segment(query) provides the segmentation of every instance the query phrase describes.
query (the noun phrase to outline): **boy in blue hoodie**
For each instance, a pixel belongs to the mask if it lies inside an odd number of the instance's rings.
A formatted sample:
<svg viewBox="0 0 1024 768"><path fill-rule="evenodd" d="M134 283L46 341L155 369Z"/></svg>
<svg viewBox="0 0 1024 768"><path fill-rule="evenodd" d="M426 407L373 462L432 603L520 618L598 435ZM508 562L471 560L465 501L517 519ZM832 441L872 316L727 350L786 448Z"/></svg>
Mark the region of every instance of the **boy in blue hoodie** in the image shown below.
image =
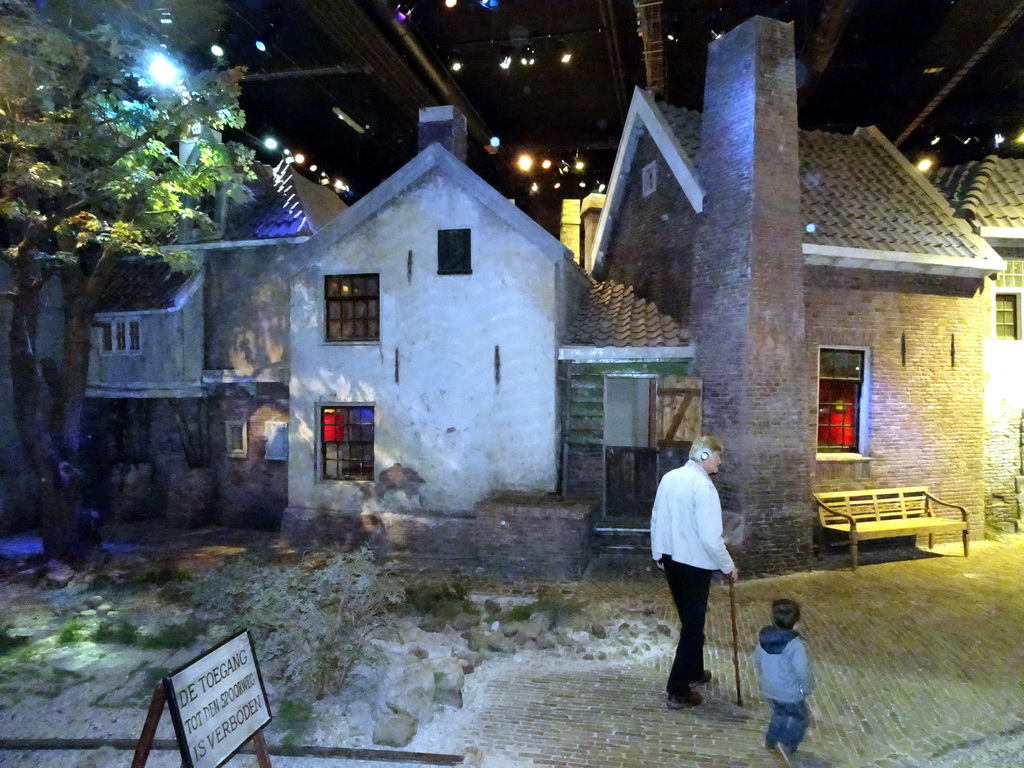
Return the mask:
<svg viewBox="0 0 1024 768"><path fill-rule="evenodd" d="M804 737L810 718L805 698L813 689L813 676L803 640L794 628L800 618L800 605L791 599L777 599L772 604L772 625L760 629L758 644L753 653L753 660L759 676L763 695L772 703L772 717L766 733L765 742L767 749L774 751L785 764L791 765L790 757L797 749Z"/></svg>

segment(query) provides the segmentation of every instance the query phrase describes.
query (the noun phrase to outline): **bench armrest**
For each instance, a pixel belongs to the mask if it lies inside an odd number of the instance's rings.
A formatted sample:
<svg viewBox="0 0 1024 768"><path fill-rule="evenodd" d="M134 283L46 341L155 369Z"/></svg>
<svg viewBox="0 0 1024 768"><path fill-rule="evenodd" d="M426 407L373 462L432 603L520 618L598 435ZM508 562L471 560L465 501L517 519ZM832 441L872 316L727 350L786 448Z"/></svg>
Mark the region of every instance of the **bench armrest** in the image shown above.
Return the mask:
<svg viewBox="0 0 1024 768"><path fill-rule="evenodd" d="M944 500L939 499L931 494L926 492L925 495L931 501L943 506L959 510L963 521L968 523L968 515L967 511L963 506L943 501ZM935 516L933 513L929 516Z"/></svg>
<svg viewBox="0 0 1024 768"><path fill-rule="evenodd" d="M828 506L815 497L816 506L826 510L829 514L841 516L847 520L851 527L851 532L855 532L857 529L857 522L854 517L842 511ZM819 509L819 521L824 525L824 521L821 518L821 514Z"/></svg>

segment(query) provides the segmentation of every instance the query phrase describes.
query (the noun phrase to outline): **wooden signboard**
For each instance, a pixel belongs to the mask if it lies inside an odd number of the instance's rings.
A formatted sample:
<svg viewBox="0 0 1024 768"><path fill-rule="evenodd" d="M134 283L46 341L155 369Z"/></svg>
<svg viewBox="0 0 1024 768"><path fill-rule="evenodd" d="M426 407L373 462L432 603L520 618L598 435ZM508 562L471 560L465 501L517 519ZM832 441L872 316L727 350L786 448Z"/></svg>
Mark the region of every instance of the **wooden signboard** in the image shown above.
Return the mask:
<svg viewBox="0 0 1024 768"><path fill-rule="evenodd" d="M165 701L169 707L183 763L187 768L215 768L227 762L251 737L261 768L269 768L270 764L261 729L271 721L271 711L250 635L247 631L232 637L165 677L155 693L132 768L145 764Z"/></svg>

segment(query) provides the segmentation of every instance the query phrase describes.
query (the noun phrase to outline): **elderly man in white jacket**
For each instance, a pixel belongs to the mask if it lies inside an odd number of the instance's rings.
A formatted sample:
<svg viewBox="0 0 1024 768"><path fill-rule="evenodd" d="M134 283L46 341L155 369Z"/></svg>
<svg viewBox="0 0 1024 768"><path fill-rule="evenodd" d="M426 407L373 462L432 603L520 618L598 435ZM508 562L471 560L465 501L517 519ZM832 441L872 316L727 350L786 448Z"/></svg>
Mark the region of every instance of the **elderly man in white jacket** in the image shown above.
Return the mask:
<svg viewBox="0 0 1024 768"><path fill-rule="evenodd" d="M703 697L691 686L710 681L711 675L703 664L704 631L710 582L715 571L721 571L731 583L738 579L738 572L724 543L721 507L718 492L709 476L717 472L722 461L722 442L714 436L702 436L692 443L687 464L666 474L659 484L652 513L651 526L652 557L664 572L681 622L680 636L666 687L668 707L675 709L699 705Z"/></svg>

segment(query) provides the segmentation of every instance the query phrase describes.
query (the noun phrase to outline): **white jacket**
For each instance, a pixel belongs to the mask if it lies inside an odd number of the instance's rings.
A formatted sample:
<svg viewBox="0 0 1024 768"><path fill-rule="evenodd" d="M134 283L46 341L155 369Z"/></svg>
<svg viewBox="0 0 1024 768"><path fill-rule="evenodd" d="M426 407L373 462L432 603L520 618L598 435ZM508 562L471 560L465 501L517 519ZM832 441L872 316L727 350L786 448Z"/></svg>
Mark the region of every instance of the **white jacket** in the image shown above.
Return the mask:
<svg viewBox="0 0 1024 768"><path fill-rule="evenodd" d="M734 563L724 543L721 506L717 490L703 467L691 459L682 467L668 472L662 479L658 487L651 518L651 546L653 559L659 560L663 554L669 555L674 561L709 570L719 570L726 574L734 570Z"/></svg>

